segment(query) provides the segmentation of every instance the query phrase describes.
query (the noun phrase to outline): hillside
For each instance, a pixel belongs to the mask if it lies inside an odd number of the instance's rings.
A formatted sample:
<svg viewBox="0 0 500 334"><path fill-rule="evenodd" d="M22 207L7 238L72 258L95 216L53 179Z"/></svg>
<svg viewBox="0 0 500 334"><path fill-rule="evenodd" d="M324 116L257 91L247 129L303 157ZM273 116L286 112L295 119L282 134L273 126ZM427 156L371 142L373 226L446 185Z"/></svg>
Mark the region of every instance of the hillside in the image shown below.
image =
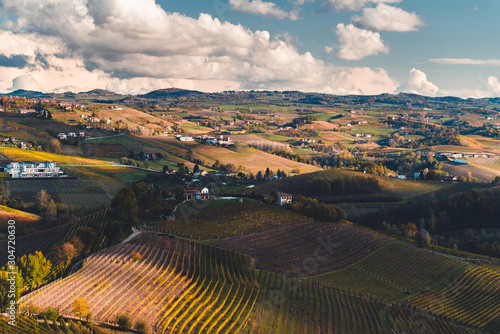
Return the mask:
<svg viewBox="0 0 500 334"><path fill-rule="evenodd" d="M447 318L437 317L418 308L411 308L404 304L391 303L348 290L329 287L310 281L297 280L287 274L280 276L268 271L251 269L253 259L233 251L202 244L163 233L153 233L144 231L131 241L122 243L90 257L83 268L69 277L56 281L37 291L27 295L21 299L22 308L37 306L43 309L48 306L57 307L63 316L72 316L72 304L78 297L87 300L95 322L115 324L117 314L129 314L133 327L139 320L146 320L149 328L156 333L199 333L217 331L227 333L277 333L281 332L292 333L318 332L375 333L401 332L416 333L423 328L427 332L441 331L445 333L472 333L477 329L471 329L456 323Z"/></svg>

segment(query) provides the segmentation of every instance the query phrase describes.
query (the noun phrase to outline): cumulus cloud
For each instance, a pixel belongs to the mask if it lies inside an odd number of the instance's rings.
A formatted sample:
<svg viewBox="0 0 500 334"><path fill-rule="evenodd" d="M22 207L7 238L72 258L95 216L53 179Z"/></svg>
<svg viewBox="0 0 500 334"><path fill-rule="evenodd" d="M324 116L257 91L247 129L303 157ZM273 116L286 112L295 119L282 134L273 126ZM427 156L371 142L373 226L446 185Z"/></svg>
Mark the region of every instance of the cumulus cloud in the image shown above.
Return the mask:
<svg viewBox="0 0 500 334"><path fill-rule="evenodd" d="M368 56L375 55L382 53L389 54L389 49L383 42L379 33L355 27L353 24L345 25L342 22L337 25L337 33L340 43L341 43L339 52L337 54L338 58L346 60L360 60Z"/></svg>
<svg viewBox="0 0 500 334"><path fill-rule="evenodd" d="M430 62L439 64L452 65L477 65L496 66L500 66L500 59L481 59L459 58L436 58L434 59L429 59Z"/></svg>
<svg viewBox="0 0 500 334"><path fill-rule="evenodd" d="M398 91L429 96L435 96L439 93L439 88L434 84L427 79L427 75L423 71L413 68L410 72L408 82L404 85L398 88Z"/></svg>
<svg viewBox="0 0 500 334"><path fill-rule="evenodd" d="M40 89L40 85L38 83L31 75L27 74L26 75L22 75L13 79L12 83L12 87L11 87L7 90L13 91L21 89L26 90L31 90L36 91Z"/></svg>
<svg viewBox="0 0 500 334"><path fill-rule="evenodd" d="M299 18L297 9L290 12L287 12L279 8L275 3L271 2L267 2L260 0L229 0L229 3L232 9L240 11L247 13L260 15L267 16L272 16L279 19L283 19L287 18L292 20L296 20Z"/></svg>
<svg viewBox="0 0 500 334"><path fill-rule="evenodd" d="M499 80L495 77L494 76L490 76L487 81L488 82L488 86L490 90L494 95L495 96L499 96L500 94L500 84Z"/></svg>
<svg viewBox="0 0 500 334"><path fill-rule="evenodd" d="M397 31L401 32L412 31L416 31L418 26L423 25L423 23L417 14L408 12L399 8L380 3L376 8L364 8L361 16L356 16L352 19L363 27L371 30L386 31Z"/></svg>
<svg viewBox="0 0 500 334"><path fill-rule="evenodd" d="M221 21L206 14L200 14L198 18L193 18L177 13L168 13L152 0L53 0L49 2L34 0L2 0L1 14L9 13L10 21L5 21L3 26L10 29L0 31L0 53L8 57L15 55L25 55L29 65L23 69L0 67L0 90L11 88L14 78L30 74L44 91L53 91L72 86L81 91L96 88L106 88L123 93L136 92L172 86L209 91L232 89L270 89L274 90L291 89L337 93L375 94L394 91L397 85L383 69L357 68L343 68L324 63L307 52L302 54L291 43L271 37L268 31L252 31L242 26Z"/></svg>
<svg viewBox="0 0 500 334"><path fill-rule="evenodd" d="M362 8L371 3L398 3L403 0L325 0L322 5L323 10L335 10L339 11L344 10L358 10Z"/></svg>

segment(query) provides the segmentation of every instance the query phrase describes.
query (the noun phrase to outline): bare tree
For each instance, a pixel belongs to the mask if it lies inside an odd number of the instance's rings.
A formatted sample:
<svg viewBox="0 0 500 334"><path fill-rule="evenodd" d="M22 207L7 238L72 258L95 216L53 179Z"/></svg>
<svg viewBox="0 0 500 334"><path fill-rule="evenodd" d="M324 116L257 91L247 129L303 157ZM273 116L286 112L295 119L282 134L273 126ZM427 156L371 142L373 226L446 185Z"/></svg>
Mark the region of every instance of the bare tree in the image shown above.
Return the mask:
<svg viewBox="0 0 500 334"><path fill-rule="evenodd" d="M50 199L50 195L46 192L48 191L41 189L36 195L37 204L42 208L45 208L47 205Z"/></svg>

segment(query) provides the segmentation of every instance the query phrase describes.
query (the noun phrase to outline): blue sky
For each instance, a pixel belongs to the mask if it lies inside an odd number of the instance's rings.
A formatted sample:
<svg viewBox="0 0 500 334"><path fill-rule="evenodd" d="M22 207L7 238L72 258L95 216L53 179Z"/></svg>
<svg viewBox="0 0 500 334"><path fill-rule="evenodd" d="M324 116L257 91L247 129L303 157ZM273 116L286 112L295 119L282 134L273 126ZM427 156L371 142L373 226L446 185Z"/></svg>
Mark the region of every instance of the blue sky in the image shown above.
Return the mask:
<svg viewBox="0 0 500 334"><path fill-rule="evenodd" d="M171 86L208 91L219 91L227 89L255 89L316 91L337 94L378 94L404 91L436 96L453 95L464 97L500 96L500 46L494 39L500 31L500 1L402 0L215 0L168 1L164 0L54 0L43 2L35 0L1 0L0 5L0 91L10 91L21 88L48 91L81 91L100 87L123 93L140 93Z"/></svg>

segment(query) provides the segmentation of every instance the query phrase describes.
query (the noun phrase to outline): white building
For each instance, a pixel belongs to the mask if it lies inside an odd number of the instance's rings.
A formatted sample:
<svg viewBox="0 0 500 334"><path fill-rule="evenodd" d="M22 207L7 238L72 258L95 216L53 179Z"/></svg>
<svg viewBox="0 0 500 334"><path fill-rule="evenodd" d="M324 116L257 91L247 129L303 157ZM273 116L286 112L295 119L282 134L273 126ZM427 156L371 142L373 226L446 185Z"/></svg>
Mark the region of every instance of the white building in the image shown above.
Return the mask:
<svg viewBox="0 0 500 334"><path fill-rule="evenodd" d="M284 193L280 192L278 192L278 205L282 206L284 205L291 204L292 202L293 195L291 194Z"/></svg>
<svg viewBox="0 0 500 334"><path fill-rule="evenodd" d="M59 177L63 175L63 171L61 171L60 166L55 162L51 162L47 161L43 162L38 162L24 161L22 162L14 162L8 163L4 169L4 171L10 174L12 178L27 178L50 177Z"/></svg>

